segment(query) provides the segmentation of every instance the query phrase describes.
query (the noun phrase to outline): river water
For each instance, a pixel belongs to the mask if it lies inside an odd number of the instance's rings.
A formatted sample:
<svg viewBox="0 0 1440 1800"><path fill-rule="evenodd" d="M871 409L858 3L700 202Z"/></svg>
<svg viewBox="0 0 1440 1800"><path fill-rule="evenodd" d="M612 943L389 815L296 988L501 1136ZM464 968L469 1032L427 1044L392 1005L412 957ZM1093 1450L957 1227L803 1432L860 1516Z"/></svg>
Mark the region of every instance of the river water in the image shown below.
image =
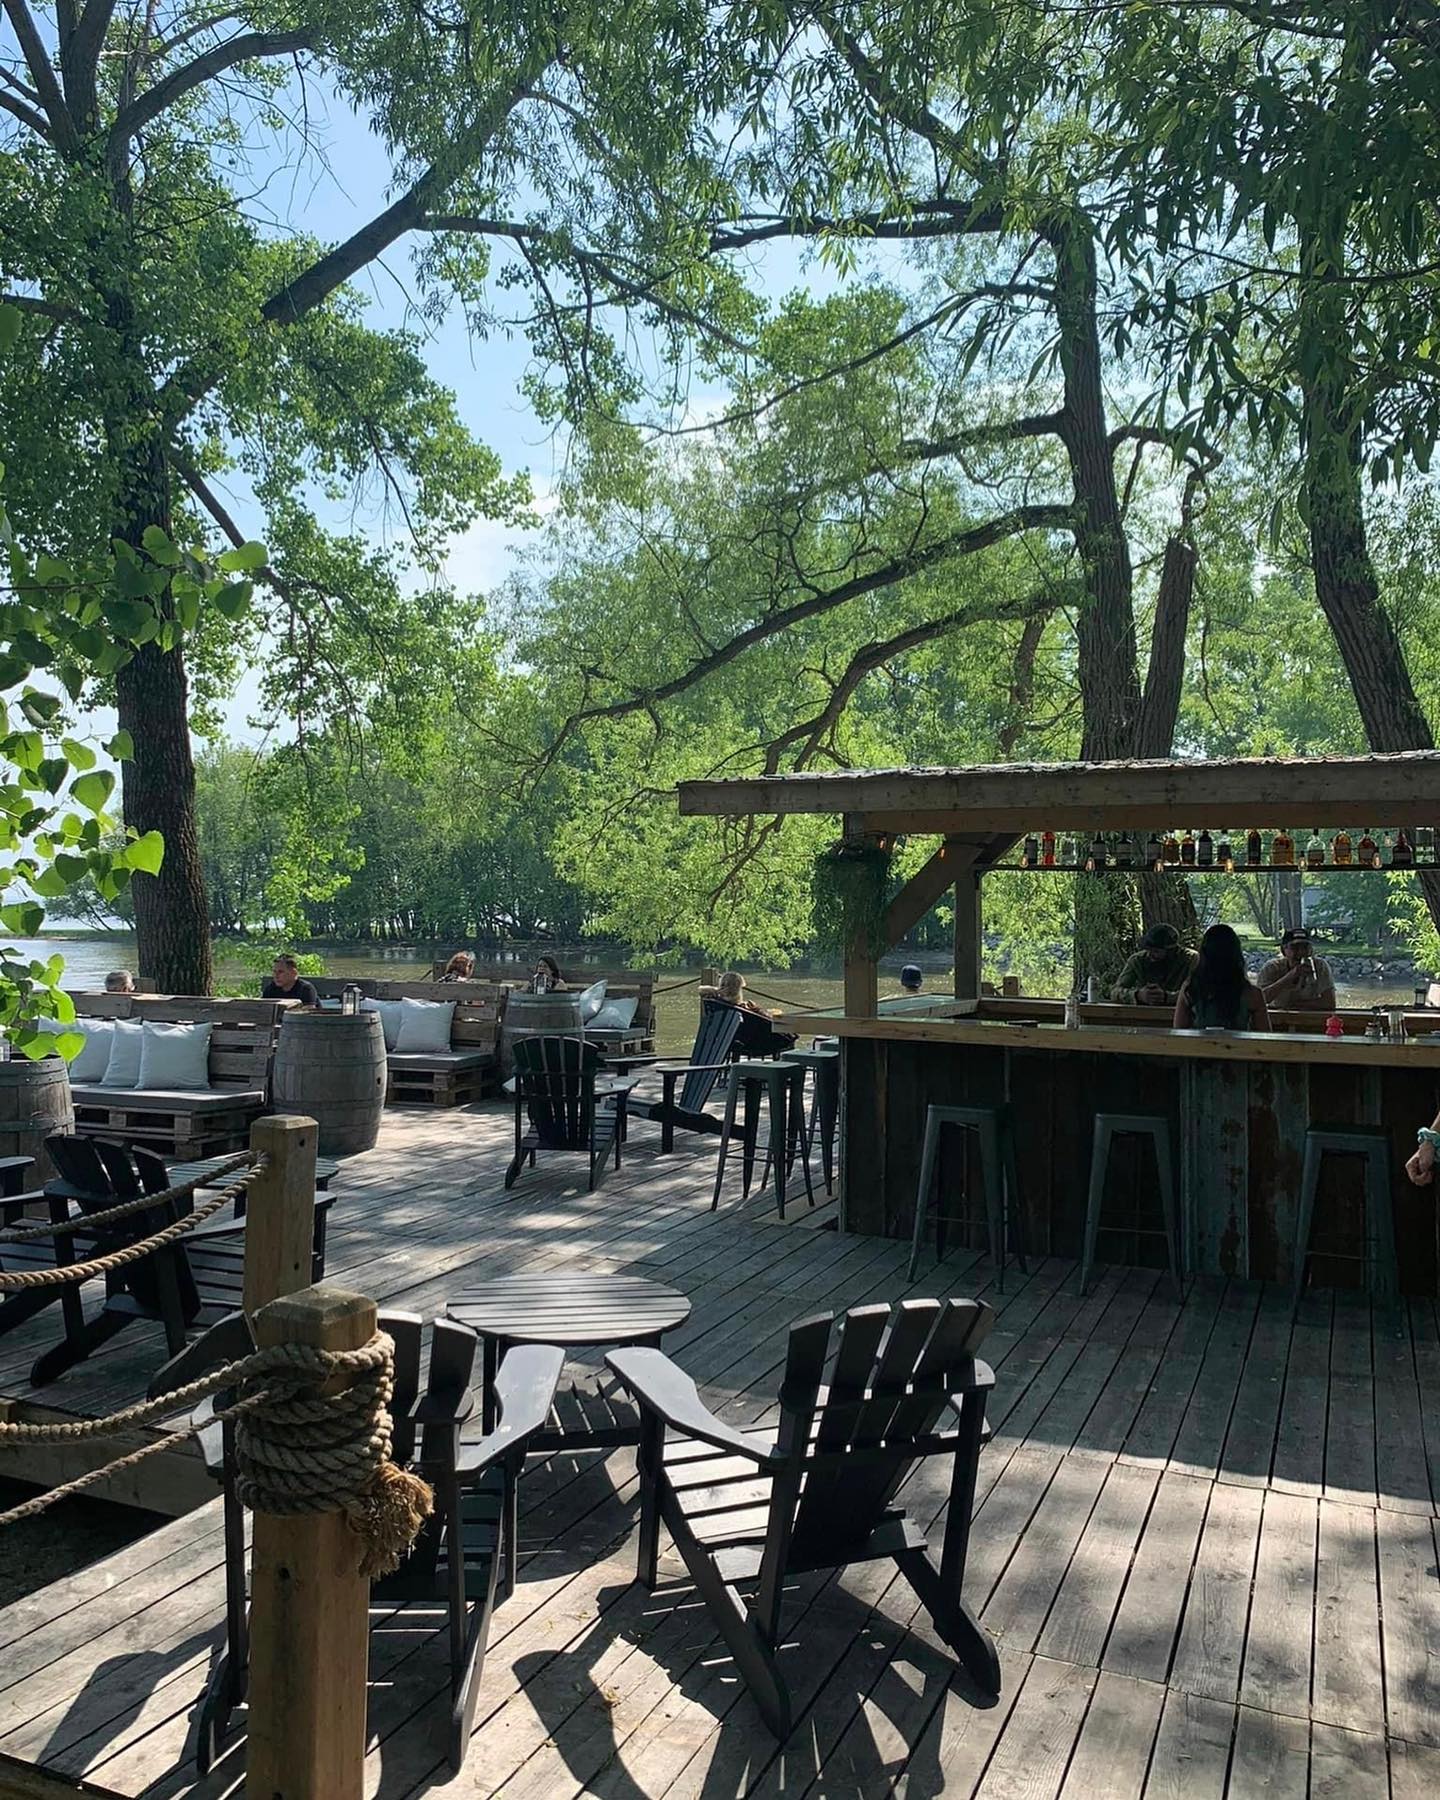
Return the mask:
<svg viewBox="0 0 1440 1800"><path fill-rule="evenodd" d="M109 969L135 965L134 939L118 933L112 937L64 939L57 936L16 943L22 954L38 958L60 953L66 960L66 985L78 988L100 988ZM661 970L657 982L657 1047L666 1055L688 1054L699 1017L695 969ZM435 954L427 947L404 946L392 949L349 946L323 952L327 975L407 979L428 978ZM749 995L760 1005L806 1008L837 1007L842 1003L841 979L786 971L746 972ZM1409 1002L1414 988L1394 983L1361 983L1339 986L1340 1004L1358 1007ZM232 946L216 945L216 980L230 987L246 985L258 993L262 976L235 958ZM949 970L939 956L930 957L935 967L926 969L926 986L940 992L947 990ZM880 993L898 992L899 956L881 963ZM584 974L586 966L605 967L607 959L566 958L562 965L573 978ZM517 975L528 973L528 960L516 962Z"/></svg>

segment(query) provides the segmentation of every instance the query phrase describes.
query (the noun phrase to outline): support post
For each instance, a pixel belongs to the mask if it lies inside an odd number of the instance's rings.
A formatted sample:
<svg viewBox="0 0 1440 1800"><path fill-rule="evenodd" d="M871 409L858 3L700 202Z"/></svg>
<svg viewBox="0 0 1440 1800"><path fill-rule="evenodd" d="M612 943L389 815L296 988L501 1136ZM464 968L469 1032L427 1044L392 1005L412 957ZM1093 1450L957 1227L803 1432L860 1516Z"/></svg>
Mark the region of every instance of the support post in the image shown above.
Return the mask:
<svg viewBox="0 0 1440 1800"><path fill-rule="evenodd" d="M956 999L978 999L981 989L981 957L982 943L979 872L972 864L957 881L954 890L954 991Z"/></svg>
<svg viewBox="0 0 1440 1800"><path fill-rule="evenodd" d="M874 1017L878 1011L878 966L865 946L852 946L844 961L844 1009L847 1017Z"/></svg>
<svg viewBox="0 0 1440 1800"><path fill-rule="evenodd" d="M276 1115L256 1119L251 1130L251 1152L268 1155L268 1167L248 1191L242 1300L245 1312L252 1315L268 1302L311 1285L318 1127L309 1117Z"/></svg>
<svg viewBox="0 0 1440 1800"><path fill-rule="evenodd" d="M365 1754L369 1581L359 1573L359 1541L342 1512L281 1517L257 1511L254 1516L246 1800L361 1800ZM377 1316L374 1301L338 1288L310 1287L262 1307L253 1320L260 1348L291 1342L334 1351L360 1349L375 1333Z"/></svg>
<svg viewBox="0 0 1440 1800"><path fill-rule="evenodd" d="M707 966L701 968L700 977L700 985L714 988L718 983L719 977L719 971L712 967Z"/></svg>

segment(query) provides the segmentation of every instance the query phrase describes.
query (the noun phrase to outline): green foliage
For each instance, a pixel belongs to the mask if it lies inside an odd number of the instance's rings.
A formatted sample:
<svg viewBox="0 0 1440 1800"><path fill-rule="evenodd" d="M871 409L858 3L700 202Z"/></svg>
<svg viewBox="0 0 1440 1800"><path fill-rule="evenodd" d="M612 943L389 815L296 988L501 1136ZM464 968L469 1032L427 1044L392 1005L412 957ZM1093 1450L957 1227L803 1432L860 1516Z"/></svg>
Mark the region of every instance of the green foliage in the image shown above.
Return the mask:
<svg viewBox="0 0 1440 1800"><path fill-rule="evenodd" d="M888 840L836 843L819 855L814 862L812 938L820 953L842 960L856 950L877 959L889 948L885 927L893 849Z"/></svg>

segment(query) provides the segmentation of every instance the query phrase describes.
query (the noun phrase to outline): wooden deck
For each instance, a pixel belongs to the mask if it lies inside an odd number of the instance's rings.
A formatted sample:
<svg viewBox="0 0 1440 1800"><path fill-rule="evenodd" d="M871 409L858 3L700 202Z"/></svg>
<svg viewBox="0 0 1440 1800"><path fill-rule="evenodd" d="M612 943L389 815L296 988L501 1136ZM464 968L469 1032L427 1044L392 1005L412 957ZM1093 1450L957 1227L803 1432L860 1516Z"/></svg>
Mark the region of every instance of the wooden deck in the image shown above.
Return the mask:
<svg viewBox="0 0 1440 1800"><path fill-rule="evenodd" d="M1375 1317L1358 1296L1318 1294L1292 1329L1283 1297L1249 1282L1202 1284L1181 1308L1150 1271L1111 1269L1081 1302L1072 1265L1045 1261L995 1294L989 1264L960 1251L911 1291L981 1293L996 1305L994 1439L984 1456L967 1592L1003 1646L1004 1694L987 1708L955 1673L904 1584L879 1565L798 1584L787 1619L799 1725L783 1747L768 1737L672 1557L654 1597L631 1585L636 1481L631 1453L554 1456L527 1471L521 1496L524 1554L519 1591L497 1615L469 1762L453 1782L439 1757L447 1674L439 1639L411 1614L377 1630L372 1645L370 1790L394 1798L438 1788L515 1800L894 1795L1015 1800L1249 1796L1411 1800L1440 1793L1440 1597L1436 1539L1440 1476L1440 1326L1433 1303ZM537 1268L628 1269L682 1286L695 1309L669 1346L720 1409L741 1424L764 1420L789 1323L811 1312L904 1295L904 1246L778 1224L755 1208L708 1213L711 1144L656 1158L641 1127L625 1171L594 1197L577 1190L575 1163L553 1159L501 1196L507 1119L494 1108L387 1115L381 1145L337 1182L330 1276L423 1312L490 1272ZM220 1625L219 1509L213 1504L0 1613L0 1752L124 1795L189 1795L188 1723ZM138 1328L44 1397L86 1411L130 1397L158 1355L150 1328ZM0 1342L0 1393L16 1394L40 1337ZM918 1516L937 1514L942 1486L922 1474L909 1495ZM240 1780L238 1752L204 1786L218 1795Z"/></svg>

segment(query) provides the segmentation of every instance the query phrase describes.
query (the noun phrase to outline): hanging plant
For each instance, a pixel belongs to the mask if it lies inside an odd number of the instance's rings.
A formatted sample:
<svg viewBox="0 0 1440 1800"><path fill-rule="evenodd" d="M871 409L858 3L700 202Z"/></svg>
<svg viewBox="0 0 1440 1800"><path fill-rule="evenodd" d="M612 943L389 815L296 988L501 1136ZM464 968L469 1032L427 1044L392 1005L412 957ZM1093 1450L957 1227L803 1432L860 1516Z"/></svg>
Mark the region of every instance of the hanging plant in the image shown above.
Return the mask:
<svg viewBox="0 0 1440 1800"><path fill-rule="evenodd" d="M893 843L889 838L837 842L815 859L813 878L813 934L817 948L842 960L857 949L877 960L886 950L885 917L889 901Z"/></svg>

